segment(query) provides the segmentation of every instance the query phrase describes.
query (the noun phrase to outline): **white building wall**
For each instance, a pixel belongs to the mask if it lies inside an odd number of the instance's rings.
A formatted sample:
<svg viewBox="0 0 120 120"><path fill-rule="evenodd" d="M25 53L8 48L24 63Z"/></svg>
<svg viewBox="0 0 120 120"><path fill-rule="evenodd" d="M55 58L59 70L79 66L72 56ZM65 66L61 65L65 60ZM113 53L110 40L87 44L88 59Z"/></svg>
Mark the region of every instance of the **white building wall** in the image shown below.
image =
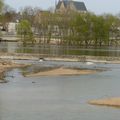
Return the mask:
<svg viewBox="0 0 120 120"><path fill-rule="evenodd" d="M17 23L13 22L9 22L11 23L8 23L8 33L11 34L16 35L17 31L16 29L17 27Z"/></svg>

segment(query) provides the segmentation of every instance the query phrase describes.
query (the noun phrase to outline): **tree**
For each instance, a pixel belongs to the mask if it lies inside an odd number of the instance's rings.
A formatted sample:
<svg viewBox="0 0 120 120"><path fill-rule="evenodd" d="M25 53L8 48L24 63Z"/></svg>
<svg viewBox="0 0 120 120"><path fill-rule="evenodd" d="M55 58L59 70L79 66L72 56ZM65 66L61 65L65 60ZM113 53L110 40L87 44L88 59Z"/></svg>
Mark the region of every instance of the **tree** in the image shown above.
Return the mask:
<svg viewBox="0 0 120 120"><path fill-rule="evenodd" d="M111 32L115 33L114 34L114 39L117 39L113 41L115 41L119 39L120 39L119 35L120 31L119 32L120 20L115 16L110 15L108 14L99 16L89 13L85 13L87 14L79 14L75 16L75 20L73 22L73 28L72 28L75 34L74 41L76 41L79 45L79 43L86 46L87 48L89 44L90 45L98 46L107 45L109 46L110 44Z"/></svg>
<svg viewBox="0 0 120 120"><path fill-rule="evenodd" d="M22 36L21 37L21 41L22 40L25 45L26 43L27 42L32 42L33 44L34 40L33 33L32 31L30 22L27 20L21 20L17 27L17 31L18 35Z"/></svg>
<svg viewBox="0 0 120 120"><path fill-rule="evenodd" d="M2 22L3 26L6 26L6 22L7 23L15 21L17 14L15 10L8 5L5 4L2 10L1 19L1 24Z"/></svg>
<svg viewBox="0 0 120 120"><path fill-rule="evenodd" d="M92 38L92 28L93 26L91 14L87 13L85 14L79 14L77 15L75 20L74 21L73 25L74 29L75 32L73 32L77 34L75 34L76 38L77 44L80 44L81 46L81 44L86 46L87 48L88 46L91 42Z"/></svg>
<svg viewBox="0 0 120 120"><path fill-rule="evenodd" d="M104 15L105 21L106 19L106 24L109 28L109 44L112 45L119 45L120 39L120 20L119 16L114 16L110 14L106 14L108 15Z"/></svg>
<svg viewBox="0 0 120 120"><path fill-rule="evenodd" d="M0 0L0 12L1 12L4 5L4 1L2 0Z"/></svg>
<svg viewBox="0 0 120 120"><path fill-rule="evenodd" d="M38 8L34 8L30 6L27 6L22 9L21 10L21 18L24 19L28 20L33 28L34 24L34 20L36 15L40 9Z"/></svg>
<svg viewBox="0 0 120 120"><path fill-rule="evenodd" d="M0 23L2 19L3 18L1 14L2 13L2 9L4 5L4 1L2 0L0 0ZM0 37L1 35L1 30L0 32Z"/></svg>

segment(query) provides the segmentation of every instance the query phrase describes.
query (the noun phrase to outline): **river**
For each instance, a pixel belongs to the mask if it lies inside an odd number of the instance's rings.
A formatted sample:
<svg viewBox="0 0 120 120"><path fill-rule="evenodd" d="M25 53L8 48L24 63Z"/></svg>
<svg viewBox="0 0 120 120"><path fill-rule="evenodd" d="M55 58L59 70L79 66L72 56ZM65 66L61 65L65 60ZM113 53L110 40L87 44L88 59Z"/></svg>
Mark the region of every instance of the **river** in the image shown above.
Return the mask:
<svg viewBox="0 0 120 120"><path fill-rule="evenodd" d="M0 50L1 52L18 53L34 53L39 54L54 55L54 56L57 55L57 56L60 55L66 55L64 56L71 55L81 55L98 56L112 56L119 57L120 55L120 47L107 47L109 46L103 47L99 47L95 48L91 46L91 47L88 48L76 46L71 46L49 45L44 45L34 44L30 44L24 45L18 42L19 43L15 42L1 42L0 45Z"/></svg>
<svg viewBox="0 0 120 120"><path fill-rule="evenodd" d="M120 82L120 64L104 64L100 63L88 66L84 63L78 62L63 62L47 61L40 63L36 61L17 61L15 62L28 63L33 63L33 65L42 66L48 66L46 67L61 65L67 67L94 68L104 68L108 70L101 72L89 75L58 76L34 77L24 77L22 74L23 69L14 69L6 73L6 80L8 80L8 83L0 84L0 120L120 120L120 109L116 108L102 106L98 106L90 105L86 102L93 99L99 99L103 98L116 97L120 96L120 86L119 88Z"/></svg>

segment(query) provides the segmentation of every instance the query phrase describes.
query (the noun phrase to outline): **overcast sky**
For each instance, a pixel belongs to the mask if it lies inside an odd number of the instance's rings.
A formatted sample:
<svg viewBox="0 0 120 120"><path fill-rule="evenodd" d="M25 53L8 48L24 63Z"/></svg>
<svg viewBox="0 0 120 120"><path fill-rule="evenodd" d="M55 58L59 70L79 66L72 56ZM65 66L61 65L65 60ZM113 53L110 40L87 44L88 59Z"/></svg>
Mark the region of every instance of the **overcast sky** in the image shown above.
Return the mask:
<svg viewBox="0 0 120 120"><path fill-rule="evenodd" d="M120 0L75 0L78 1L83 1L85 4L88 10L97 14L110 13L115 14L120 13ZM5 0L6 3L14 8L18 10L22 7L27 6L39 7L43 9L46 9L50 7L55 5L55 0Z"/></svg>

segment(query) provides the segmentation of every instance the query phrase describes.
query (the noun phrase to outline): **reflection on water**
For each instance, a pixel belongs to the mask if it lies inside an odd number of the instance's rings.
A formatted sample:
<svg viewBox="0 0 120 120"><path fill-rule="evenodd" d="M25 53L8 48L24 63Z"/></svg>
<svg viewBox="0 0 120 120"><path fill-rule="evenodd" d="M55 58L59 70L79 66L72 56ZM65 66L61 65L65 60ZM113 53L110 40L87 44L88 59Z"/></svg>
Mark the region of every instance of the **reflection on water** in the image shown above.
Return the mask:
<svg viewBox="0 0 120 120"><path fill-rule="evenodd" d="M51 45L46 45L30 44L24 45L19 43L13 42L12 43L6 42L1 42L0 45L0 51L4 52L15 53L38 53L42 54L55 55L83 55L100 56L120 56L120 48L105 47L99 48L89 48L89 49L73 46L67 46Z"/></svg>
<svg viewBox="0 0 120 120"><path fill-rule="evenodd" d="M87 104L87 101L93 99L98 99L108 97L120 96L120 88L119 86L120 82L119 78L120 78L119 72L120 74L120 65L106 64L97 64L96 67L107 68L110 70L90 75L70 76L42 77L26 78L21 74L21 70L17 69L15 69L7 73L6 79L10 81L9 82L5 84L0 84L0 120L119 120L120 118L120 109L105 107L94 106ZM87 68L87 65L77 62L51 62L47 61L49 62L38 63L34 63L35 65L42 66L40 65L51 66L62 65L74 67L83 67ZM93 66L88 66L91 67L95 67ZM10 77L13 76L15 77Z"/></svg>

